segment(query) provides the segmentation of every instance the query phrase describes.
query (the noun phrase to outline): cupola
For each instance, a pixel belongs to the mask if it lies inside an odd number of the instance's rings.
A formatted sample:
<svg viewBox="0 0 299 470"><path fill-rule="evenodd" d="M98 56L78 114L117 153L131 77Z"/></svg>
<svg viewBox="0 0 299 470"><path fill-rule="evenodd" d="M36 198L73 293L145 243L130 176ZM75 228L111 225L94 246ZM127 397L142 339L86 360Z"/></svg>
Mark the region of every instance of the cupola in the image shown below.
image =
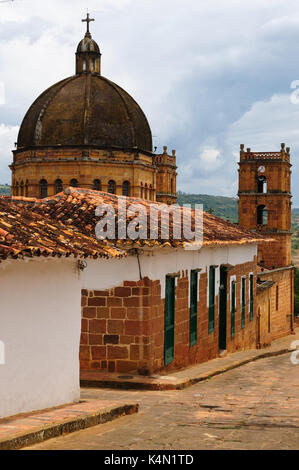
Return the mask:
<svg viewBox="0 0 299 470"><path fill-rule="evenodd" d="M97 43L92 38L89 27L90 22L96 21L90 17L89 13L87 13L87 18L81 21L87 23L87 30L84 38L80 42L77 48L76 57L76 74L89 73L101 73L101 55L99 47Z"/></svg>

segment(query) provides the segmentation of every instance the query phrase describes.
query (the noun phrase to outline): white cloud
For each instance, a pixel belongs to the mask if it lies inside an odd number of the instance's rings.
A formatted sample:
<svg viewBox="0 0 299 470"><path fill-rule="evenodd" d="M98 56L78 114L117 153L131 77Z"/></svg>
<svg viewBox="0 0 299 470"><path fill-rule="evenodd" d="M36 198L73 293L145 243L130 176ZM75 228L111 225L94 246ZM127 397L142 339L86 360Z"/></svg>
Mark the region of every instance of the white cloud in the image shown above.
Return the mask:
<svg viewBox="0 0 299 470"><path fill-rule="evenodd" d="M13 147L12 143L16 142L17 136L19 130L19 126L5 126L4 124L0 124L0 181L3 183L10 183L10 170L8 166L12 161L12 151Z"/></svg>

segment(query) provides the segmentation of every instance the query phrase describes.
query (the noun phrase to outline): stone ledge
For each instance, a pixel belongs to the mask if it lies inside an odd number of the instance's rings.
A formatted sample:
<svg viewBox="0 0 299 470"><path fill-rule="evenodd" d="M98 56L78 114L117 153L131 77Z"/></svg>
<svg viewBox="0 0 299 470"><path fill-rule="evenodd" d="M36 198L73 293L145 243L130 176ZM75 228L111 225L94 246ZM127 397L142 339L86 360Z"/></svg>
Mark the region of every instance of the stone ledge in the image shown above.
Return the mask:
<svg viewBox="0 0 299 470"><path fill-rule="evenodd" d="M107 404L107 402L94 401L90 401L51 409L46 411L36 412L24 415L15 416L11 418L0 419L0 450L15 450L45 441L49 439L67 434L111 421L123 416L132 414L138 412L139 404ZM45 421L51 422L51 424L45 424ZM67 419L66 416L72 416Z"/></svg>

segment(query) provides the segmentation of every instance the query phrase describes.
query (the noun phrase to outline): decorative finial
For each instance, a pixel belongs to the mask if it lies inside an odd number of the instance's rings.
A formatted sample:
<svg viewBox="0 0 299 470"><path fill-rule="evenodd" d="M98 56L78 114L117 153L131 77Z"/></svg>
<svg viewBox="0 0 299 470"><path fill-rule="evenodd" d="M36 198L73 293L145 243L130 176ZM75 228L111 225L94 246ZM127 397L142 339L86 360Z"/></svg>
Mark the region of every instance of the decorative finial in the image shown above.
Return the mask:
<svg viewBox="0 0 299 470"><path fill-rule="evenodd" d="M87 24L87 29L86 36L91 36L89 28L90 21L91 22L95 21L95 19L90 18L90 15L87 11L87 17L86 19L82 19L82 22L86 22Z"/></svg>
<svg viewBox="0 0 299 470"><path fill-rule="evenodd" d="M244 146L244 144L240 144L240 150L243 151L244 151L245 144Z"/></svg>
<svg viewBox="0 0 299 470"><path fill-rule="evenodd" d="M285 147L285 143L281 143L281 150L284 151Z"/></svg>

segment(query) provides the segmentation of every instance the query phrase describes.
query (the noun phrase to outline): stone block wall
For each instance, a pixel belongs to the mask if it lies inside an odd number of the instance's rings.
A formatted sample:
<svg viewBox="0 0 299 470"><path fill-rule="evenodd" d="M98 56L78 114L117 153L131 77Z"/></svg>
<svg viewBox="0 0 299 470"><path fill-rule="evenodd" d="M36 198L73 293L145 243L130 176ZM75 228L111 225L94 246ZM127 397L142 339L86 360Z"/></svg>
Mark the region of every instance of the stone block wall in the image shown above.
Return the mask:
<svg viewBox="0 0 299 470"><path fill-rule="evenodd" d="M257 301L261 316L261 332L265 345L271 343L271 341L290 334L294 326L294 314L293 291L293 269L286 268L281 270L266 272L260 275L261 280L266 281L273 281L275 284L267 290L267 293L259 293L258 296Z"/></svg>

